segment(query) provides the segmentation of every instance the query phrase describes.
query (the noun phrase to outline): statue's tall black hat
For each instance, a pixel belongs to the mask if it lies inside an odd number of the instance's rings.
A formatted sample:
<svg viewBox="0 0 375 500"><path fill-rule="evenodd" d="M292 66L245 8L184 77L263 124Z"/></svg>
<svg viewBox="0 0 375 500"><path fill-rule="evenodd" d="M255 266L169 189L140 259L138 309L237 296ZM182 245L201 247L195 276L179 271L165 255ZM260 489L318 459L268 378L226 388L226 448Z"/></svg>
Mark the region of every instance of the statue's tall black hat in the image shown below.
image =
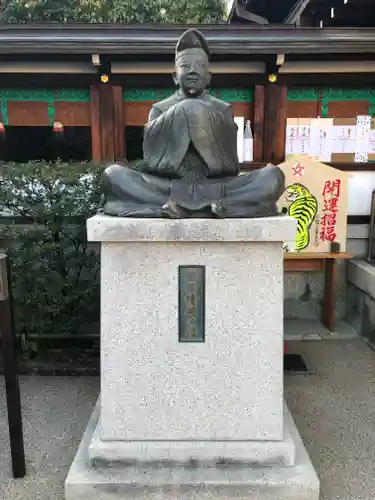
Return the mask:
<svg viewBox="0 0 375 500"><path fill-rule="evenodd" d="M210 51L206 40L201 32L195 28L191 28L184 32L177 42L176 49L176 59L180 53L188 49L199 49L203 50L206 54L209 59L210 55Z"/></svg>

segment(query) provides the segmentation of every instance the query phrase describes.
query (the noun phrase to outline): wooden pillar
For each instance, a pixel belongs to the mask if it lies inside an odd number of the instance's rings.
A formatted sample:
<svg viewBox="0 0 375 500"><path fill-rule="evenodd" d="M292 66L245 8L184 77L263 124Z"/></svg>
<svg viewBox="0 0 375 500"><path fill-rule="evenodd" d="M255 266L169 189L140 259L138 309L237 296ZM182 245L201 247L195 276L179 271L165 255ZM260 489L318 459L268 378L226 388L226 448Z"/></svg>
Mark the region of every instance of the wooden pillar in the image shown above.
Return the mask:
<svg viewBox="0 0 375 500"><path fill-rule="evenodd" d="M264 89L265 109L264 147L264 161L276 164L280 163L284 160L285 156L286 119L287 111L287 87L274 84L267 84Z"/></svg>
<svg viewBox="0 0 375 500"><path fill-rule="evenodd" d="M93 159L96 163L105 162L109 163L124 158L124 127L122 97L122 87L115 85L98 83L91 87L90 98L91 120L92 146L92 155Z"/></svg>
<svg viewBox="0 0 375 500"><path fill-rule="evenodd" d="M254 110L253 133L254 150L253 161L256 162L261 162L265 159L263 158L264 152L264 137L265 115L264 85L256 85L254 95Z"/></svg>
<svg viewBox="0 0 375 500"><path fill-rule="evenodd" d="M91 126L92 152L92 160L96 163L100 163L102 159L101 144L101 131L100 122L99 89L99 85L92 85L90 89L90 104Z"/></svg>
<svg viewBox="0 0 375 500"><path fill-rule="evenodd" d="M100 115L101 141L101 145L102 161L109 162L114 162L115 158L115 150L114 143L115 145L114 135L115 131L114 122L114 111L113 88L110 83L99 85Z"/></svg>
<svg viewBox="0 0 375 500"><path fill-rule="evenodd" d="M114 85L113 88L114 115L114 160L121 160L125 158L124 122L123 105L123 90L122 86Z"/></svg>

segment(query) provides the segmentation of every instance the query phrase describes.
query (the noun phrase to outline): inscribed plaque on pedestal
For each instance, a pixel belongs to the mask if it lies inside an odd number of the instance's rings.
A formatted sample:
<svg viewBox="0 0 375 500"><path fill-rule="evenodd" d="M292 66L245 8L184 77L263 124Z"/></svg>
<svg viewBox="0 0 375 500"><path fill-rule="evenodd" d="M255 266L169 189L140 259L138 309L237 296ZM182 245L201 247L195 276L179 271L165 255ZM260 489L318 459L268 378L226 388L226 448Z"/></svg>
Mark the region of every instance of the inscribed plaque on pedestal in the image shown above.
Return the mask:
<svg viewBox="0 0 375 500"><path fill-rule="evenodd" d="M205 338L205 266L179 266L179 342L204 342Z"/></svg>

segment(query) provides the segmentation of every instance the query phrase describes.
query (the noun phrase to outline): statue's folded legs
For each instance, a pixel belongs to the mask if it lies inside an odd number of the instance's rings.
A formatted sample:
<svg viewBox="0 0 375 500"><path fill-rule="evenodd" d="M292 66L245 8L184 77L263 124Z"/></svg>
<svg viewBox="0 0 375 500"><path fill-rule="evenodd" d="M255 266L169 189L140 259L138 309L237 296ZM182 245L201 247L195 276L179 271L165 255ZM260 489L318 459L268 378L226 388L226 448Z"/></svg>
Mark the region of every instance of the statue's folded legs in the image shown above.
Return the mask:
<svg viewBox="0 0 375 500"><path fill-rule="evenodd" d="M220 189L221 196L216 199L209 200L204 206L195 210L178 201L173 195L185 188L185 181L178 179L171 179L159 177L134 170L128 167L115 164L109 167L104 174L107 197L103 212L109 215L127 217L165 217L170 218L213 217L224 218L263 217L277 215L276 201L284 191L284 177L281 170L276 167L270 166L243 175L221 179L213 179L210 187L217 185Z"/></svg>

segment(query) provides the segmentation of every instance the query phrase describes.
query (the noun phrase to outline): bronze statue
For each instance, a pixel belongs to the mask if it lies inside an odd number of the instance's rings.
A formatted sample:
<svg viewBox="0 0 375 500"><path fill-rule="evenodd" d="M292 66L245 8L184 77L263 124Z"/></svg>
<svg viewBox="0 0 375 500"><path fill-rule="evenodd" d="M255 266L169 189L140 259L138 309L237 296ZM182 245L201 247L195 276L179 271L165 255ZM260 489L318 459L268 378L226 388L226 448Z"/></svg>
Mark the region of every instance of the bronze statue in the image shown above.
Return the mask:
<svg viewBox="0 0 375 500"><path fill-rule="evenodd" d="M173 218L204 217L237 218L273 216L277 214L276 202L285 189L284 174L277 166L270 166L239 176L239 164L237 154L237 127L234 121L230 105L210 95L206 90L210 82L209 63L209 49L203 36L197 29L189 29L179 39L176 48L174 81L178 89L174 95L152 106L144 132L142 171L115 164L105 170L105 214L123 217L162 217Z"/></svg>

